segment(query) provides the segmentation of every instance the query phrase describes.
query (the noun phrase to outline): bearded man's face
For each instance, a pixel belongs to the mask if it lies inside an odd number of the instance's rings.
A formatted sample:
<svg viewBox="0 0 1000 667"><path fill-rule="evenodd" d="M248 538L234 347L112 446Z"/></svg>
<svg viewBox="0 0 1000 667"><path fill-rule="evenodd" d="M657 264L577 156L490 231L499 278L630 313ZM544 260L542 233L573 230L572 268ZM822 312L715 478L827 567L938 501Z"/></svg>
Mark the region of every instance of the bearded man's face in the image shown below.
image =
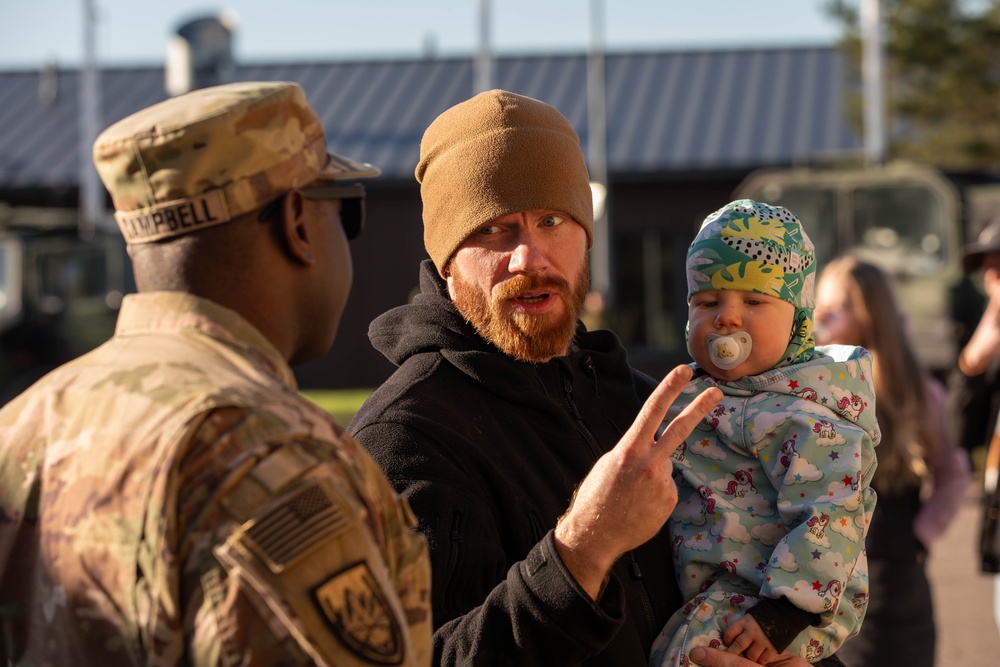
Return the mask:
<svg viewBox="0 0 1000 667"><path fill-rule="evenodd" d="M541 210L532 210L506 216L482 228L469 237L453 256L447 271L449 292L457 308L479 333L506 354L523 361L542 362L567 353L576 330L576 323L589 287L589 270L586 252L586 232L565 214Z"/></svg>

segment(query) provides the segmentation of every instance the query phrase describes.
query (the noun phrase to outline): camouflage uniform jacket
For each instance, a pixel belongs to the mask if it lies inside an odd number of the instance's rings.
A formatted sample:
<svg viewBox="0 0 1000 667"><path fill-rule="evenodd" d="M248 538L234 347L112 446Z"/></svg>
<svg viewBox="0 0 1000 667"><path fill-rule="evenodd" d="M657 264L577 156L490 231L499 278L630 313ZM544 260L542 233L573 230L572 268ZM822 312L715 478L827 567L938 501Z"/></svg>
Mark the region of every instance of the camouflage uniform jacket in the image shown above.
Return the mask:
<svg viewBox="0 0 1000 667"><path fill-rule="evenodd" d="M325 413L298 394L291 369L263 335L235 313L208 301L180 293L150 293L126 297L114 337L98 349L54 371L0 412L0 663L30 665L246 664L427 665L430 659L429 567L424 539L412 531L413 515L389 487L377 466Z"/></svg>

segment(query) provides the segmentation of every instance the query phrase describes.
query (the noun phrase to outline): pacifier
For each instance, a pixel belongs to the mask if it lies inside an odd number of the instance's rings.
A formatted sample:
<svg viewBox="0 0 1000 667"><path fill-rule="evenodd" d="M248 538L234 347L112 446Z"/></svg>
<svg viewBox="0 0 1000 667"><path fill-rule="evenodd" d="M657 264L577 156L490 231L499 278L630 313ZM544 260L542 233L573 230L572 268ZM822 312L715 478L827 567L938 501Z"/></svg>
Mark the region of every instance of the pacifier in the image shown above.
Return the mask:
<svg viewBox="0 0 1000 667"><path fill-rule="evenodd" d="M738 331L728 335L708 334L706 338L706 343L710 360L713 364L722 369L731 369L740 365L749 357L752 347L752 340L750 334L744 331Z"/></svg>

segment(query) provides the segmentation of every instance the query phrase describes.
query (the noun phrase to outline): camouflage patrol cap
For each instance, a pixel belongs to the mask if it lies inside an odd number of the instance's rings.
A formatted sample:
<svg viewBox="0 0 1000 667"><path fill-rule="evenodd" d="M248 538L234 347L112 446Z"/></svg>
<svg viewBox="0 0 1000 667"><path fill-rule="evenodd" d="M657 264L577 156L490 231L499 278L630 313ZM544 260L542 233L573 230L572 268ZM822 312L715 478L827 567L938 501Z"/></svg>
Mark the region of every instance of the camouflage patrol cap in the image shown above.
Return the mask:
<svg viewBox="0 0 1000 667"><path fill-rule="evenodd" d="M128 244L153 242L227 222L288 192L319 180L354 179L379 175L379 168L328 152L323 126L299 85L286 82L241 82L197 90L150 106L110 126L95 141L93 152L94 163L114 202L116 220Z"/></svg>

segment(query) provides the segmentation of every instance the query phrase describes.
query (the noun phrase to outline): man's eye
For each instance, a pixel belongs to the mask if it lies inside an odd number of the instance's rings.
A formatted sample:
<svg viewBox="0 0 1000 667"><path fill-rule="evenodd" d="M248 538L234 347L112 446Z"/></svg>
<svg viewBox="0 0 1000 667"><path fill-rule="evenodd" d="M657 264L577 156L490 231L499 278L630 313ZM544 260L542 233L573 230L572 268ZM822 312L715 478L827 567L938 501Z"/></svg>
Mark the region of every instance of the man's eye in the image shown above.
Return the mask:
<svg viewBox="0 0 1000 667"><path fill-rule="evenodd" d="M564 221L564 218L554 215L548 215L542 218L541 223L544 226L554 227L560 224Z"/></svg>
<svg viewBox="0 0 1000 667"><path fill-rule="evenodd" d="M499 227L495 225L488 225L479 229L478 233L482 235L490 235L495 234L499 231Z"/></svg>

